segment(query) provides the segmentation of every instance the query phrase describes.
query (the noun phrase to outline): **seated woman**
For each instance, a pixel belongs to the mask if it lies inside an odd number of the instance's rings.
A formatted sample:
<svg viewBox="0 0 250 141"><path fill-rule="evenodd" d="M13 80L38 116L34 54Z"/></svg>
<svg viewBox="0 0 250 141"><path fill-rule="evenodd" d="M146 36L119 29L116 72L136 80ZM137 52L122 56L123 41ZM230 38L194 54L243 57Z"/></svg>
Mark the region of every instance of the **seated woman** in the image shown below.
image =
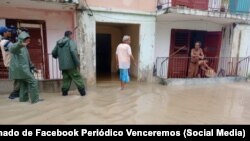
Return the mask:
<svg viewBox="0 0 250 141"><path fill-rule="evenodd" d="M194 47L191 51L191 65L189 66L193 66L189 68L192 70L195 70L193 71L194 72L190 71L189 77L195 77L197 76L199 67L206 73L207 72L214 69L212 69L212 68L208 66L208 60L205 60L204 58L204 54L202 49L201 48L201 42L196 42L195 45L195 49Z"/></svg>

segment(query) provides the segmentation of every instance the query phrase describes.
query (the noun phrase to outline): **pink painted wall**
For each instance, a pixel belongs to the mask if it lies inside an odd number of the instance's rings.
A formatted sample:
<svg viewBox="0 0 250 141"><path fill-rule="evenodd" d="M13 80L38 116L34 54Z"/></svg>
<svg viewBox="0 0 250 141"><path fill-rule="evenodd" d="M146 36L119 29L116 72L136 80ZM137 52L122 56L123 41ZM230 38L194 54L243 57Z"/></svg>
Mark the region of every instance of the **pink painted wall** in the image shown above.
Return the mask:
<svg viewBox="0 0 250 141"><path fill-rule="evenodd" d="M100 7L112 8L117 9L131 10L142 11L146 11L151 12L149 11L154 11L156 10L157 0L86 0L89 6Z"/></svg>
<svg viewBox="0 0 250 141"><path fill-rule="evenodd" d="M52 53L51 52L54 47L57 40L63 37L65 30L72 30L74 27L74 13L69 11L62 11L42 10L33 9L15 8L11 8L11 12L9 11L10 9L5 7L1 7L0 10L0 19L2 18L15 19L21 19L26 20L24 19L31 20L42 20L46 21L47 43L47 47L48 53Z"/></svg>

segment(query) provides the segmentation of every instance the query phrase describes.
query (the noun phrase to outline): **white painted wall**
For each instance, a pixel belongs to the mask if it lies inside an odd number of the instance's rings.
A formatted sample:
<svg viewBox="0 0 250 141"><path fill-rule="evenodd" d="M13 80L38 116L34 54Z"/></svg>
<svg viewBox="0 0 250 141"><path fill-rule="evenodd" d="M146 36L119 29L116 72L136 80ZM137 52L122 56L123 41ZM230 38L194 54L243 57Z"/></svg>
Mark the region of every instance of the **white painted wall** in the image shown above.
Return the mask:
<svg viewBox="0 0 250 141"><path fill-rule="evenodd" d="M250 55L250 43L249 39L250 35L250 25L242 25L238 24L235 28L234 37L233 50L232 52L233 56L240 57L240 60L243 60L245 57L249 57ZM250 61L248 64L248 75L250 74ZM243 75L245 75L241 73L244 72L245 71L239 70L242 68L239 68L238 72ZM247 65L246 62L247 64L246 59L244 62L242 61L242 65ZM242 70L244 68L243 66Z"/></svg>
<svg viewBox="0 0 250 141"><path fill-rule="evenodd" d="M234 31L233 25L231 24L227 25L226 24L223 28L222 33L222 44L220 53L220 57L231 57L232 51L232 46Z"/></svg>
<svg viewBox="0 0 250 141"><path fill-rule="evenodd" d="M244 57L242 58L248 57L250 57L250 43L249 39L250 35L250 26L248 25L249 26L244 26L244 29L242 31L241 40L240 44L241 42L240 48L239 57ZM250 58L248 58L248 60L246 60L242 63L246 63L248 61L248 77L250 74ZM239 71L241 71L240 69ZM243 65L244 67L244 64Z"/></svg>
<svg viewBox="0 0 250 141"><path fill-rule="evenodd" d="M250 56L250 39L249 41L250 35L250 25L238 25L235 30L240 30L241 32L240 48L239 51L239 57L246 57Z"/></svg>
<svg viewBox="0 0 250 141"><path fill-rule="evenodd" d="M249 40L250 34L250 25L243 25L239 24L234 28L233 35L232 47L231 56L234 57L246 57L250 56L250 44Z"/></svg>
<svg viewBox="0 0 250 141"><path fill-rule="evenodd" d="M0 19L0 26L5 26L5 19ZM2 38L0 34L0 40Z"/></svg>
<svg viewBox="0 0 250 141"><path fill-rule="evenodd" d="M95 17L87 15L89 14L85 12L84 13L78 12L77 15L78 23L77 34L78 43L77 41L78 49L78 50L80 54L80 63L81 61L80 68L80 72L83 77L85 81L85 85L94 85L96 82L96 56L95 58L96 50L96 26Z"/></svg>
<svg viewBox="0 0 250 141"><path fill-rule="evenodd" d="M0 19L0 26L5 26L6 25L5 20L6 19Z"/></svg>

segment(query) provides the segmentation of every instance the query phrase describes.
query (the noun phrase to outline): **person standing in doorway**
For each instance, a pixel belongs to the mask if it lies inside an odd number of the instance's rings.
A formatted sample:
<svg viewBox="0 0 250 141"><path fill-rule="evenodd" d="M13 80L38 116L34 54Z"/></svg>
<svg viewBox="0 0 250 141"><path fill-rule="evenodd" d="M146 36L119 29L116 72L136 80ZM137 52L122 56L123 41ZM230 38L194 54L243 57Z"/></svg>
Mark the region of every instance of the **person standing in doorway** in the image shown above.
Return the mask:
<svg viewBox="0 0 250 141"><path fill-rule="evenodd" d="M65 96L67 96L71 85L72 79L75 84L76 85L81 96L85 96L86 95L84 83L82 78L78 69L80 66L80 62L78 56L76 43L72 40L72 35L74 34L70 31L66 31L63 38L58 41L57 42L56 47L53 49L52 54L53 58L58 58L59 60L59 68L62 72L63 78L62 95Z"/></svg>
<svg viewBox="0 0 250 141"><path fill-rule="evenodd" d="M18 80L20 84L20 88L19 99L20 102L26 102L30 100L32 104L36 103L40 101L43 101L43 99L39 99L38 86L38 82L35 78L32 72L36 70L30 59L29 53L27 47L30 43L31 42L30 35L26 32L21 32L18 37L18 41L9 49L12 54L9 69L9 70L10 79Z"/></svg>
<svg viewBox="0 0 250 141"><path fill-rule="evenodd" d="M116 57L117 67L119 68L120 76L121 86L121 90L124 90L125 86L130 80L129 74L130 62L130 57L133 61L135 66L136 66L136 64L133 56L132 53L130 45L131 41L130 36L126 35L125 35L122 40L123 43L120 43L117 48L116 51Z"/></svg>
<svg viewBox="0 0 250 141"><path fill-rule="evenodd" d="M205 56L201 47L201 42L197 41L196 43L195 41L195 46L191 51L191 59L189 67L188 76L190 78L198 77L197 76L199 71L199 67L200 67L202 71L206 72L210 70L213 71L213 69L207 65L208 61L209 60L204 59L205 57Z"/></svg>
<svg viewBox="0 0 250 141"><path fill-rule="evenodd" d="M6 27L0 27L0 34L2 37L1 42L0 40L0 44L3 60L4 66L9 70L10 61L11 57L10 48L13 44L11 41L12 34L12 30ZM14 80L14 89L9 96L9 99L14 99L18 97L19 97L20 86L18 82L18 80Z"/></svg>

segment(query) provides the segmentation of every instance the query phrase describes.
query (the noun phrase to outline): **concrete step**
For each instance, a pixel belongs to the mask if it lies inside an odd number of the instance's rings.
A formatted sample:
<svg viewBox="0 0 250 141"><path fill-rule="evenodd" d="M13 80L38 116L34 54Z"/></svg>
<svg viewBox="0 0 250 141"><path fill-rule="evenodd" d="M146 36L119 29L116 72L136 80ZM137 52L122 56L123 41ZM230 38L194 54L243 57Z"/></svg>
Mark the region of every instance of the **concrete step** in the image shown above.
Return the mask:
<svg viewBox="0 0 250 141"><path fill-rule="evenodd" d="M158 82L163 85L182 86L188 85L186 86L194 85L200 85L217 84L221 84L237 82L245 82L249 80L245 77L217 77L215 78L168 78L170 79L162 78L158 78Z"/></svg>

